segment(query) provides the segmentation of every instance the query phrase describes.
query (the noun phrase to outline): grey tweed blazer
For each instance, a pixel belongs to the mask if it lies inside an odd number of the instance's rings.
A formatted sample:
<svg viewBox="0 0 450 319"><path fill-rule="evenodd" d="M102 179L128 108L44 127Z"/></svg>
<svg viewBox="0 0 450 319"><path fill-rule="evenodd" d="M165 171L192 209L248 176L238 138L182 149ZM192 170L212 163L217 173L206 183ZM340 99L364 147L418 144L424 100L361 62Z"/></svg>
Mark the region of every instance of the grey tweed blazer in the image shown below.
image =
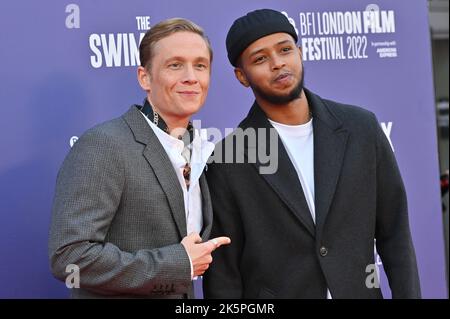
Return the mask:
<svg viewBox="0 0 450 319"><path fill-rule="evenodd" d="M187 233L183 194L173 167L163 147L137 108L133 106L123 116L90 129L76 142L64 161L58 174L49 237L49 254L51 269L55 277L63 281L72 273L66 272L66 267L72 263L80 268L80 288L72 288L72 298L193 298L193 292L188 255L180 242ZM208 240L212 222L212 207L207 183L204 174L200 178L202 197L203 224L202 239Z"/></svg>

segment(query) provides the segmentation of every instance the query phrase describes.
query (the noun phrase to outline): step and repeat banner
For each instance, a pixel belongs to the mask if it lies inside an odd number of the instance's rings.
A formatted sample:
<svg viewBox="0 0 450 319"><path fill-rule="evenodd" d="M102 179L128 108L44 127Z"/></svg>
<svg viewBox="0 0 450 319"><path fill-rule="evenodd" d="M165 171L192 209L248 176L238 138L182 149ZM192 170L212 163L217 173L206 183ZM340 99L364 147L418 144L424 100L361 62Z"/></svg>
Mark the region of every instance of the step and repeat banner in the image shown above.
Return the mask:
<svg viewBox="0 0 450 319"><path fill-rule="evenodd" d="M303 51L306 87L325 98L365 107L375 113L396 155L408 194L411 229L417 255L423 298L447 298L441 209L430 41L426 0L407 1L371 0L306 0L210 1L206 0L124 1L115 0L33 1L18 0L0 2L0 146L0 298L65 298L70 294L65 285L52 277L49 267L47 245L51 208L57 171L70 148L84 131L96 124L121 115L134 103L141 103L145 95L136 81L136 68L139 63L138 46L143 34L156 23L166 18L183 17L192 20L204 28L211 40L214 52L211 88L205 106L195 117L203 127L234 128L247 113L253 101L252 92L239 84L226 57L225 40L226 34L233 21L247 12L261 8L271 8L284 12L297 29ZM385 297L390 298L390 294L385 276L381 270L381 284Z"/></svg>

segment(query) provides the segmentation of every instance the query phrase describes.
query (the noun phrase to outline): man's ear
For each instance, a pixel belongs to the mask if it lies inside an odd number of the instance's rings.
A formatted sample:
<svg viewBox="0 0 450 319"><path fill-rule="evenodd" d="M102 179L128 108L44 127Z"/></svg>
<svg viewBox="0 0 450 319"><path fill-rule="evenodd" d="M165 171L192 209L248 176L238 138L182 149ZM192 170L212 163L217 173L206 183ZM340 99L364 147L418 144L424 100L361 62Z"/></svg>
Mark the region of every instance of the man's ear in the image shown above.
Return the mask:
<svg viewBox="0 0 450 319"><path fill-rule="evenodd" d="M302 60L303 62L303 56L302 47L299 46L298 48L299 50L300 57Z"/></svg>
<svg viewBox="0 0 450 319"><path fill-rule="evenodd" d="M238 80L243 86L248 87L250 86L246 76L242 69L238 67L234 69L234 71L235 75Z"/></svg>
<svg viewBox="0 0 450 319"><path fill-rule="evenodd" d="M149 92L151 87L150 86L150 75L144 67L140 66L139 66L137 70L137 75L138 81L143 90L144 90L147 92Z"/></svg>

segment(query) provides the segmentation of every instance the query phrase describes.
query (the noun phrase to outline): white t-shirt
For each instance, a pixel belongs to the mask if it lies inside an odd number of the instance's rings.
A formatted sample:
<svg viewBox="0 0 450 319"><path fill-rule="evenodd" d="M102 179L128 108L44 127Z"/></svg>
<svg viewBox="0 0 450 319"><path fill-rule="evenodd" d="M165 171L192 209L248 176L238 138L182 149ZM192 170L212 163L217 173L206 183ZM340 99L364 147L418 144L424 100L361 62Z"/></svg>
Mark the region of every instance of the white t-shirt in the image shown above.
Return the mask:
<svg viewBox="0 0 450 319"><path fill-rule="evenodd" d="M307 123L299 125L288 125L275 122L269 119L269 121L276 130L298 175L313 221L316 222L315 213L314 190L315 192L314 181L314 146L312 118ZM327 289L327 299L332 299L329 289Z"/></svg>
<svg viewBox="0 0 450 319"><path fill-rule="evenodd" d="M314 222L315 222L314 188L314 152L313 133L312 118L309 122L299 125L287 125L268 120L277 131L292 163L296 170L311 214Z"/></svg>

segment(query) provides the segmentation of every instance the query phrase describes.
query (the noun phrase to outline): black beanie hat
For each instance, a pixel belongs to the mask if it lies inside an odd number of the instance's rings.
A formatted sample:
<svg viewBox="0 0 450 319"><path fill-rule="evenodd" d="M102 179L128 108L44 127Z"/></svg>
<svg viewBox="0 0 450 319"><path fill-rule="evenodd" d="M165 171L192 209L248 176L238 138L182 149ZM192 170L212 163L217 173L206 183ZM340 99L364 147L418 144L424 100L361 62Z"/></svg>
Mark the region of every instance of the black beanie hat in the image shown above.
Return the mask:
<svg viewBox="0 0 450 319"><path fill-rule="evenodd" d="M261 9L250 12L234 21L226 37L226 46L230 63L235 66L240 55L250 44L262 37L275 33L282 32L290 34L295 40L296 43L298 39L296 31L286 16L281 13L281 12L270 9Z"/></svg>

